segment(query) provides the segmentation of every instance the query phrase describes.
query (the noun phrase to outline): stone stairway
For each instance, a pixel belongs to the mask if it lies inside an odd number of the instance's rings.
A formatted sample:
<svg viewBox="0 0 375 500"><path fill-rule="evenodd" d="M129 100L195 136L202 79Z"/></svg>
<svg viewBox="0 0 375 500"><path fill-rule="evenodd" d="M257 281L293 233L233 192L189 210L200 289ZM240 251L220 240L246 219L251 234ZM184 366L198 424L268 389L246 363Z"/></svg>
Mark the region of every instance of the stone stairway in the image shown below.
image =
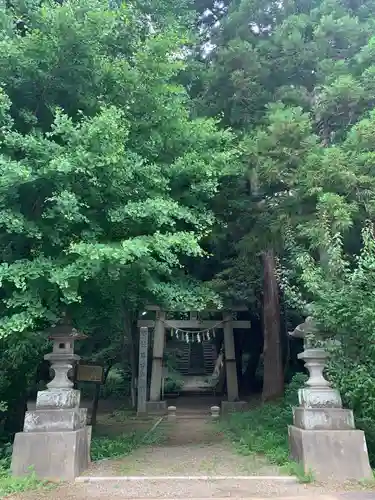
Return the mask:
<svg viewBox="0 0 375 500"><path fill-rule="evenodd" d="M217 357L217 353L216 348L214 344L208 341L204 341L203 343L204 361L205 373L208 375L212 375L213 373Z"/></svg>
<svg viewBox="0 0 375 500"><path fill-rule="evenodd" d="M178 360L178 371L183 375L188 375L189 373L190 361L190 344L185 343L181 345L181 343L178 343L178 348L176 345L176 349L178 349L180 354Z"/></svg>
<svg viewBox="0 0 375 500"><path fill-rule="evenodd" d="M183 375L201 375L210 376L212 375L217 357L216 346L209 341L202 341L202 343L190 343L175 341L170 341L168 344L167 350L171 352L175 351L179 353L177 364L178 371Z"/></svg>

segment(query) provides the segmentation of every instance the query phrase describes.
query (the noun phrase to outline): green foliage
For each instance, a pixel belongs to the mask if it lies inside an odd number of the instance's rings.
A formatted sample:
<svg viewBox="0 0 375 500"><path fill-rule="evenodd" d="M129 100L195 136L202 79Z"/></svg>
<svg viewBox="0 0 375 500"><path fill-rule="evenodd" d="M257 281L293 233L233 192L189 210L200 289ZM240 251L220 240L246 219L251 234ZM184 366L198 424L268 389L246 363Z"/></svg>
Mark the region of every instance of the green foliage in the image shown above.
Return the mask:
<svg viewBox="0 0 375 500"><path fill-rule="evenodd" d="M0 467L0 494L1 498L13 494L20 493L26 491L33 490L44 489L51 486L51 484L45 481L38 480L35 475L31 472L27 477L23 478L15 478L10 475L8 471L2 470Z"/></svg>
<svg viewBox="0 0 375 500"><path fill-rule="evenodd" d="M30 389L35 385L37 366L45 350L47 345L43 336L38 332L30 332L17 336L9 336L4 339L0 339L0 398L2 402L0 406L0 441L3 432L8 439L11 434L19 431L23 424L24 406L30 393Z"/></svg>
<svg viewBox="0 0 375 500"><path fill-rule="evenodd" d="M173 393L177 393L183 388L184 382L182 378L178 373L179 372L169 372L167 377L165 378L164 385L164 393L167 394Z"/></svg>
<svg viewBox="0 0 375 500"><path fill-rule="evenodd" d="M217 289L227 297L240 299L259 311L262 282L262 271L259 256L269 246L278 254L282 269L278 279L290 310L301 313L309 302L313 304L313 315L319 323L324 337L340 342L333 347L328 373L341 392L345 403L354 409L356 417L366 421L371 435L370 420L375 420L374 375L374 312L373 289L374 247L373 230L366 226L368 220L373 220L375 201L373 136L375 128L374 102L374 1L346 2L339 0L268 2L241 0L232 3L226 15L212 36L215 47L208 55L205 74L202 78L202 90L196 101L198 110L204 115L220 116L222 125L232 127L237 132L241 152L242 168L230 180L226 179L215 201L215 211L221 223L211 238L212 251L222 256L214 282Z"/></svg>
<svg viewBox="0 0 375 500"><path fill-rule="evenodd" d="M262 252L271 246L280 259L280 282L291 309L299 311L309 302L325 336L340 342L333 347L329 375L341 391L344 399L370 433L375 415L374 366L373 272L375 268L373 230L365 223L375 215L374 135L375 1L312 0L269 1L243 0L230 2L153 0L107 5L99 0L82 0L59 3L16 1L0 9L0 400L12 409L23 398L46 347L43 331L67 306L75 324L91 335L81 349L82 357L109 366L134 364L137 313L149 301L174 308L199 310L231 300L247 304L259 317L262 283ZM275 406L262 407L267 428L262 443L249 430L249 446L272 448L275 462L284 461L282 436L270 428ZM125 391L115 370L108 383L108 392ZM286 402L278 409L286 419ZM201 34L204 39L200 48L194 45ZM203 43L212 41L212 51Z"/></svg>
<svg viewBox="0 0 375 500"><path fill-rule="evenodd" d="M370 463L374 470L375 466L375 418L356 418L356 428L363 430L365 434L367 447Z"/></svg>
<svg viewBox="0 0 375 500"><path fill-rule="evenodd" d="M3 123L1 143L2 190L0 194L3 233L1 241L2 261L0 275L4 297L0 331L2 337L34 328L42 321L50 321L59 311L59 302L88 304L93 294L108 285L107 296L121 295L128 307L153 299L167 302L176 296L178 282L182 288L180 302L186 300L187 284L182 280L173 281L173 274L183 266L182 258L204 255L199 242L215 221L207 201L216 193L219 180L234 157L231 148L231 133L217 130L215 121L189 118L189 99L183 87L174 80L183 67L183 60L169 56L180 51L185 43L184 27L175 22L161 31L151 32L142 12L133 7L122 5L114 10L97 1L81 0L73 3L32 5L23 13L28 25L23 37L9 33L8 27L18 16L17 9L2 9L6 27L0 34L2 51L7 57L0 60L0 77L3 87L1 113ZM132 284L126 297L124 291L128 283Z"/></svg>
<svg viewBox="0 0 375 500"><path fill-rule="evenodd" d="M172 352L164 352L163 364L167 368L168 372L167 376L164 380L164 394L178 393L182 388L184 384L183 379L178 371L178 359L181 354L180 351L173 350Z"/></svg>
<svg viewBox="0 0 375 500"><path fill-rule="evenodd" d="M0 442L0 468L2 472L6 471L10 468L11 462L12 447L11 443L7 442L2 439Z"/></svg>
<svg viewBox="0 0 375 500"><path fill-rule="evenodd" d="M253 453L258 453L263 454L273 463L279 465L285 465L288 461L289 452L288 448L286 426L292 423L291 407L276 404L267 404L263 406L242 414L234 414L230 416L229 429L236 437L236 446L241 454L249 455Z"/></svg>
<svg viewBox="0 0 375 500"><path fill-rule="evenodd" d="M318 265L307 255L301 253L295 261L299 267L299 282L311 297L314 317L319 322L323 337L337 341L330 347L331 357L328 374L340 391L346 404L353 409L358 418L375 419L374 365L373 334L375 322L375 307L373 290L375 263L375 243L372 225L367 225L362 232L363 246L359 255L354 260L344 254L342 238L337 235L331 237L327 230L326 238L328 258L325 267Z"/></svg>
<svg viewBox="0 0 375 500"><path fill-rule="evenodd" d="M180 56L191 41L187 28L192 21L185 2L144 2L107 4L97 0L80 0L72 2L12 2L12 6L2 2L0 12L0 284L0 366L6 366L0 384L0 401L9 402L9 391L21 402L45 349L44 328L61 316L62 309L68 308L74 324L91 336L81 351L83 358L109 365L131 362L135 318L147 301L202 309L208 302L219 303L216 293L187 276L186 260L207 257L201 243L216 220L209 203L217 191L220 180L237 160L230 131L219 130L215 120L191 117L192 100L177 79L187 64ZM20 351L28 355L22 361Z"/></svg>
<svg viewBox="0 0 375 500"><path fill-rule="evenodd" d="M276 403L268 403L243 413L235 413L230 416L229 420L223 421L223 429L229 436L236 448L238 452L244 455L259 454L264 455L270 463L280 466L287 472L298 476L301 482L311 482L314 478L309 474L304 474L300 467L289 460L289 446L288 441L287 426L292 424L292 405L297 403L297 391L303 384L306 379L304 375L296 375L287 389L285 399Z"/></svg>
<svg viewBox="0 0 375 500"><path fill-rule="evenodd" d="M115 367L111 369L104 385L101 388L100 397L104 399L115 398L122 398L126 397L130 395L130 385L131 377L130 370L126 372L118 367Z"/></svg>
<svg viewBox="0 0 375 500"><path fill-rule="evenodd" d="M149 433L139 432L135 432L128 434L119 435L115 437L95 436L93 437L91 447L91 457L93 461L108 459L113 459L123 457L130 454L142 445L151 445L159 443L162 438L161 432L157 430Z"/></svg>
<svg viewBox="0 0 375 500"><path fill-rule="evenodd" d="M221 116L223 126L229 125L235 129L241 141L242 167L231 180L220 185L222 190L216 200L215 211L222 224L213 235L211 249L223 257L218 264L219 272L214 283L221 293L247 302L257 309L262 276L259 255L270 243L279 254L284 254L286 230L308 239L315 232L315 244L321 236L315 216L325 204L336 210L336 221L347 230L369 215L373 202L373 174L371 170L371 146L365 154L365 139L361 144L360 136L370 137L370 127L366 120L373 121L368 115L374 104L372 86L374 69L373 2L349 3L338 0L306 2L302 0L281 3L276 1L264 3L253 0L234 1L212 37L215 47L208 55L205 74L202 78L202 90L196 102L198 110L204 115ZM305 239L303 245L311 243Z"/></svg>

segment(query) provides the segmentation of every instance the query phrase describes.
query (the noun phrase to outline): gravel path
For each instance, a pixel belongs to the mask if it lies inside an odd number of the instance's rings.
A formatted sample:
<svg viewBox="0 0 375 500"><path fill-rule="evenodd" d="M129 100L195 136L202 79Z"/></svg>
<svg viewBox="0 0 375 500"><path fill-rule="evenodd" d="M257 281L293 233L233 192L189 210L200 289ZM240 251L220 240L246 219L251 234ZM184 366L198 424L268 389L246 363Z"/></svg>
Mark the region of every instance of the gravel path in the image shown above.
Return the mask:
<svg viewBox="0 0 375 500"><path fill-rule="evenodd" d="M340 497L337 491L349 491L355 489L353 485L339 488L334 485L305 485L266 478L240 479L212 479L207 480L191 479L152 479L152 476L274 476L280 475L280 471L261 457L246 457L237 455L224 437L210 420L191 414L188 419L180 417L174 422L166 422L162 424L165 439L163 445L141 448L129 456L119 460L95 462L85 474L88 482L61 485L49 490L41 490L10 496L8 500L45 500L148 499L188 499L205 500L219 498L254 499L258 500L272 498L295 500L375 500L375 492L357 493L353 496ZM94 476L109 477L118 476L151 476L142 480L110 480L91 482L89 478Z"/></svg>
<svg viewBox="0 0 375 500"><path fill-rule="evenodd" d="M263 457L247 456L241 456L235 453L230 443L226 442L223 435L218 431L215 424L203 418L191 416L190 418L179 418L173 423L160 424L165 435L165 440L161 446L145 447L135 451L132 455L117 460L96 462L90 468L85 475L96 476L160 476L164 475L175 476L209 475L213 476L224 475L232 476L255 475L265 475L272 476L280 474L279 468L270 465Z"/></svg>
<svg viewBox="0 0 375 500"><path fill-rule="evenodd" d="M321 486L290 484L254 480L250 481L236 480L214 481L180 481L169 481L113 482L63 485L56 489L30 492L8 497L8 500L61 500L136 499L196 499L205 500L217 498L254 499L258 500L268 498L299 500L374 500L375 492L357 492L347 493L343 496L338 493L334 493L334 489Z"/></svg>

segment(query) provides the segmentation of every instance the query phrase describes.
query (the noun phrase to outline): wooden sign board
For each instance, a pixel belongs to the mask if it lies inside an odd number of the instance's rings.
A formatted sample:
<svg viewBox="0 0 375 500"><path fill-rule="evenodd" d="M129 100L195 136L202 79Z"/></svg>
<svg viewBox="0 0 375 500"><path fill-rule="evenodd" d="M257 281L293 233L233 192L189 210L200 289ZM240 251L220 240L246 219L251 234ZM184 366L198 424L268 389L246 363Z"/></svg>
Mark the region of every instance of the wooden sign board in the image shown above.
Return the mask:
<svg viewBox="0 0 375 500"><path fill-rule="evenodd" d="M76 381L79 382L90 382L99 384L103 383L103 367L98 365L91 365L77 364Z"/></svg>

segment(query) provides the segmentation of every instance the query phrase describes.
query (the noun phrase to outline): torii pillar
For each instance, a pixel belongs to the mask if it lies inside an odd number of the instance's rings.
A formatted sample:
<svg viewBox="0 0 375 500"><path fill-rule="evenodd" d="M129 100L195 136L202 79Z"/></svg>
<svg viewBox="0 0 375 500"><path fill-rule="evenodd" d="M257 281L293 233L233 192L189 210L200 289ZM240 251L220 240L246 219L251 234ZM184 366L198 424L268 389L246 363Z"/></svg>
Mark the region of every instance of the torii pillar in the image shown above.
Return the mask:
<svg viewBox="0 0 375 500"><path fill-rule="evenodd" d="M222 401L222 413L229 413L243 410L245 406L245 402L239 400L239 396L235 350L232 312L226 312L223 314L224 330L224 347L225 357L226 377L227 393L228 401Z"/></svg>
<svg viewBox="0 0 375 500"><path fill-rule="evenodd" d="M166 401L161 401L161 389L162 381L163 361L163 357L165 341L165 311L156 311L156 315L154 332L152 366L151 378L150 395L149 400L146 405L147 411L149 413L154 413L165 412L166 408Z"/></svg>

